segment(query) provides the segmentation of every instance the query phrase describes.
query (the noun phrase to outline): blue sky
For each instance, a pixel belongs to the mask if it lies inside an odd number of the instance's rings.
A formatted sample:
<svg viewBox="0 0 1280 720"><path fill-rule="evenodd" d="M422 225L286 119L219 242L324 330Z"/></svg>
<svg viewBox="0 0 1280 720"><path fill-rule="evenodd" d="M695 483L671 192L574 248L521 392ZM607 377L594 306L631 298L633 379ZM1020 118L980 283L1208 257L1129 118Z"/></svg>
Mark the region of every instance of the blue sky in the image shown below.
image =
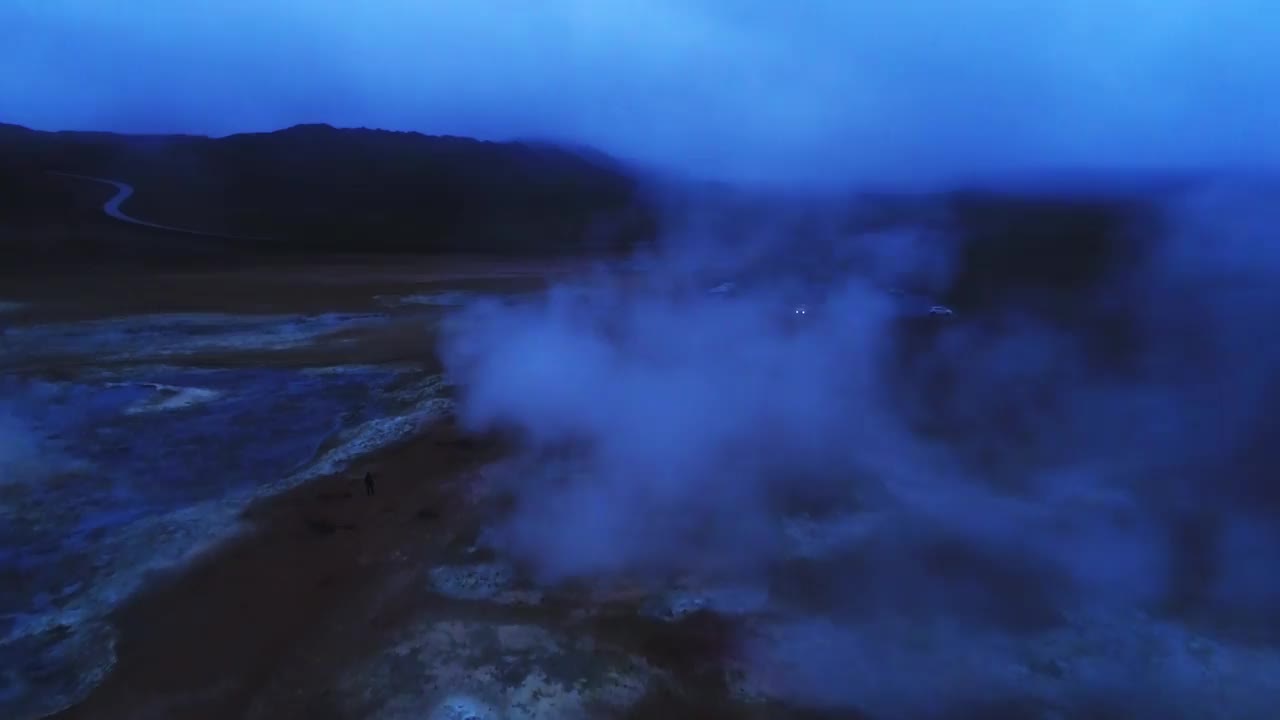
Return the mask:
<svg viewBox="0 0 1280 720"><path fill-rule="evenodd" d="M6 0L0 8L0 119L37 127L223 134L314 122L502 138L538 137L590 144L624 157L714 177L810 180L886 177L919 178L1053 166L1275 165L1280 162L1280 7L1268 0L562 0Z"/></svg>

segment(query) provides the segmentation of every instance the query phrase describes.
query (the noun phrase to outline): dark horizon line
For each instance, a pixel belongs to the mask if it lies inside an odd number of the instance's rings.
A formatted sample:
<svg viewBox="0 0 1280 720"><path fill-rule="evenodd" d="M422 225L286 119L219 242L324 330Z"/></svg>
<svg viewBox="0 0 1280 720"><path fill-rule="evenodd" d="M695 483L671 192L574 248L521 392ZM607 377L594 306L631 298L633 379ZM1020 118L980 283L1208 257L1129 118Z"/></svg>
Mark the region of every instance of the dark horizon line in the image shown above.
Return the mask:
<svg viewBox="0 0 1280 720"><path fill-rule="evenodd" d="M381 127L336 125L326 122L301 122L269 130L245 130L221 134L189 132L133 132L110 130L66 128L49 129L0 120L0 128L13 128L34 133L51 134L72 134L105 135L129 138L183 138L216 140L242 136L261 135L270 135L292 130L313 128L337 131L360 131L443 139L463 139L481 143L498 144L550 145L559 147L578 148L604 153L605 151L588 144L554 139L533 137L500 139L485 138L471 135L460 135L448 133L431 133L418 130L399 130Z"/></svg>
<svg viewBox="0 0 1280 720"><path fill-rule="evenodd" d="M270 130L239 131L221 135L178 132L166 133L79 129L44 129L0 120L0 128L53 136L79 135L129 139L175 139L216 141L240 137L269 136L301 130L316 129L337 133L360 132L413 137L428 139L464 141L490 145L554 148L589 160L603 161L638 175L668 176L672 181L682 176L698 184L736 186L730 179L696 178L685 173L659 169L649 163L619 156L595 146L575 141L533 137L500 139L487 139L468 135L432 134L417 130L401 130L364 126L340 126L325 122L302 122ZM1115 167L1079 165L1071 166L1011 169L990 173L972 173L966 178L954 178L949 185L1009 189L1001 186L1021 186L1064 183L1070 186L1104 184L1110 192L1119 189L1112 184L1183 182L1217 176L1279 181L1276 172L1257 168L1237 167L1206 168L1202 167L1146 166Z"/></svg>

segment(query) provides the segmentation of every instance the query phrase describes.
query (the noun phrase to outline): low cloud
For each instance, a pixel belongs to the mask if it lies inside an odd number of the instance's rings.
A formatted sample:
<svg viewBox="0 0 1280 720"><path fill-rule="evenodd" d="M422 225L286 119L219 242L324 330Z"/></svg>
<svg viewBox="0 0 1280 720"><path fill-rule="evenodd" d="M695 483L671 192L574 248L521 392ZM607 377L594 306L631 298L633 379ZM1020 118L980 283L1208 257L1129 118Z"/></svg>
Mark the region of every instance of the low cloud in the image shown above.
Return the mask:
<svg viewBox="0 0 1280 720"><path fill-rule="evenodd" d="M429 3L399 0L360 5L336 0L233 0L179 3L139 0L123 6L88 0L15 0L0 8L0 64L22 70L0 75L9 120L42 127L226 134L314 121L504 139L534 137L594 145L624 158L698 176L780 184L919 183L1068 166L1102 169L1277 167L1280 151L1273 132L1280 115L1272 80L1280 70L1268 0L1116 0L1110 3L916 0L894 3L631 0L479 0Z"/></svg>

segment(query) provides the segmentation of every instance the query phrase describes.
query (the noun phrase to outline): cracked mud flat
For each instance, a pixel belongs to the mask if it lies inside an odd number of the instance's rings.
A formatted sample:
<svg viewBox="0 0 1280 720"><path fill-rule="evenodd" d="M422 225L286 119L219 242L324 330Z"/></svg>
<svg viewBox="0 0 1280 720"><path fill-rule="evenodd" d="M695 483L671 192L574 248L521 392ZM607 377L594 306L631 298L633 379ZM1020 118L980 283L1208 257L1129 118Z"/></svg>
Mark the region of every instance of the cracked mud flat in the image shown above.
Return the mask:
<svg viewBox="0 0 1280 720"><path fill-rule="evenodd" d="M1280 657L1271 649L1241 645L1182 624L1104 607L1086 609L1031 633L986 632L955 621L831 616L798 607L786 583L759 587L698 584L539 587L515 565L474 544L481 531L458 497L487 467L442 478L433 491L390 485L396 501L373 515L328 510L358 502L330 480L304 488L339 528L350 521L362 527L302 542L329 557L315 576L318 596L341 593L342 581L327 586L323 578L343 572L332 554L348 544L371 574L359 574L354 593L307 623L254 699L247 717L424 718L617 718L668 717L1071 718L1075 717L1268 718L1280 691ZM796 557L825 559L867 536L864 522L853 532L845 517L826 523L805 519ZM178 696L150 695L177 717L211 717L189 703L235 689L219 690L209 681ZM447 437L428 433L417 452L379 460L384 469L429 456ZM939 705L970 714L937 713ZM1107 685L1116 676L1131 684Z"/></svg>
<svg viewBox="0 0 1280 720"><path fill-rule="evenodd" d="M1191 624L1105 604L1075 606L1054 621L1019 631L970 623L961 618L913 616L910 612L870 615L820 612L799 602L784 578L761 584L681 583L538 586L513 564L465 542L455 548L452 561L426 569L426 590L449 601L415 613L363 661L345 668L337 695L342 717L519 718L745 717L754 718L1072 718L1270 718L1280 694L1280 654L1275 648L1220 636ZM797 517L789 526L792 557L839 575L846 554L873 540L886 520L853 513L825 518ZM470 482L468 500L475 504L495 483ZM511 472L499 463L479 475Z"/></svg>
<svg viewBox="0 0 1280 720"><path fill-rule="evenodd" d="M192 368L171 353L110 368L81 367L72 377L43 378L28 388L33 406L50 408L24 457L46 458L53 447L65 457L33 490L34 469L1 491L6 518L38 518L48 536L79 539L81 558L46 562L37 573L20 553L0 553L0 569L28 585L0 585L6 613L0 629L12 635L0 688L3 717L34 716L84 697L57 717L72 718L554 718L1000 718L1062 720L1078 717L1271 720L1280 694L1280 661L1275 650L1176 621L1105 607L1075 607L1060 620L1017 633L979 629L961 622L823 612L801 601L805 592L789 569L754 583L689 578L643 583L616 578L540 586L487 541L492 505L511 466L499 462L510 449L497 439L468 437L452 426L450 392L443 379L418 364L320 358L277 368ZM256 394L285 396L268 407L275 422L247 422L231 456L242 456L258 442L292 451L255 457L251 466L280 468L204 497L193 484L131 485L127 476L144 476L148 462L183 468L183 477L226 477L226 467L192 459L220 455L203 439L175 445L187 452L128 457L118 449L140 434L198 430L201 416L242 417L230 410ZM793 561L809 573L848 574L844 560L894 527L891 513L792 518L784 529ZM973 501L906 487L901 494L931 508ZM226 324L233 341L298 337ZM128 470L111 480L117 492L86 493L107 466ZM356 475L368 466L378 472L377 495L366 497ZM387 297L430 297L427 307L457 297L405 290ZM165 490L168 504L135 502L147 490ZM62 546L36 543L30 548L55 559ZM77 434L74 417L88 417L95 432ZM43 694L38 708L29 702L33 686Z"/></svg>
<svg viewBox="0 0 1280 720"><path fill-rule="evenodd" d="M311 627L300 654L257 695L248 717L426 718L884 718L1183 718L1268 719L1280 692L1280 657L1274 649L1219 637L1183 623L1107 606L1080 607L1054 622L1017 632L969 624L960 619L853 615L818 612L800 602L785 576L763 584L721 584L697 581L633 584L623 581L540 586L500 554L484 546L486 503L494 501L495 475L512 472L510 464L486 462L463 472L439 476L433 487L397 488L393 522L379 523L380 541L359 546L361 561L380 569L360 583L363 600L345 601L337 611L337 628ZM798 517L787 528L795 560L841 573L842 558L892 524L885 519L853 513L822 518ZM418 466L442 447L457 448L449 431L428 431L404 457L384 457L383 467Z"/></svg>
<svg viewBox="0 0 1280 720"><path fill-rule="evenodd" d="M0 495L0 512L8 525L1 535L0 570L8 579L0 598L0 705L21 716L39 716L83 695L114 663L114 629L105 618L152 576L189 565L245 530L240 514L253 499L268 496L313 478L342 472L368 453L401 440L448 411L449 400L434 396L442 389L437 375L393 389L396 377L388 372L310 376L270 373L259 383L250 372L200 372L197 378L222 386L218 391L153 382L99 382L11 387L10 398L55 401L23 410L26 424L47 435L34 437L28 456L5 463L6 474L19 478ZM55 445L54 436L67 460L52 472L45 456ZM274 422L288 425L288 435L266 431ZM239 432L228 431L227 424L243 426Z"/></svg>
<svg viewBox="0 0 1280 720"><path fill-rule="evenodd" d="M1179 623L1104 607L1084 608L1056 623L1025 633L983 631L957 621L833 616L799 606L784 579L764 586L697 583L538 586L510 561L476 543L484 535L483 514L467 514L487 497L481 477L502 470L491 463L439 475L430 486L403 472L449 448L456 462L475 452L457 449L448 431L426 429L403 451L381 454L383 505L364 504L356 484L329 477L295 488L281 498L334 530L286 530L295 511L267 514L268 523L283 532L259 540L252 555L233 556L236 566L191 590L263 598L252 580L238 575L260 560L262 572L279 577L289 564L310 564L314 571L289 582L301 590L265 616L242 619L233 597L224 597L205 613L188 597L158 598L146 615L181 602L214 632L228 633L226 621L247 623L243 631L254 634L299 612L306 617L257 681L225 671L247 663L249 648L218 651L208 637L179 636L166 664L193 662L194 685L156 684L160 669L121 676L112 690L117 703L89 703L68 717L544 718L909 718L958 717L1051 719L1080 717L1268 719L1280 692L1280 658L1269 648L1246 646ZM855 514L824 519L798 518L792 532L796 559L832 563L884 525ZM224 658L210 666L187 659L204 651ZM122 635L136 634L135 624L125 621Z"/></svg>
<svg viewBox="0 0 1280 720"><path fill-rule="evenodd" d="M355 498L344 476L445 418L451 410L448 387L431 367L431 326L448 305L511 286L521 293L539 285L546 270L498 271L486 263L431 262L417 268L408 263L157 273L109 277L79 275L10 278L0 305L0 591L0 717L42 717L108 688L105 704L70 709L90 717L184 716L186 703L199 699L214 705L243 690L235 671L253 656L233 630L158 652L160 666L130 674L139 661L129 647L158 640L151 628L159 618L195 633L217 613L191 611L207 599L244 623L243 613L217 597L230 584L251 593L279 580L280 572L267 568L258 580L221 584L134 622L134 608L208 566L218 566L269 525L289 544L300 530L304 543L363 532L380 518L336 521L325 514ZM187 692L160 690L156 679L188 658L198 666L207 654L212 668L227 660L226 679L194 681ZM327 482L339 484L300 517L290 508L279 518L256 507ZM110 699L111 687L122 673L153 689L122 704ZM280 622L262 617L252 643ZM225 656L212 647L231 636ZM314 570L333 576L322 557ZM362 551L356 565L374 556ZM395 486L395 469L384 482Z"/></svg>
<svg viewBox="0 0 1280 720"><path fill-rule="evenodd" d="M282 368L183 366L183 358L208 351L254 353L306 348L336 332L370 328L382 321L375 315L336 314L240 316L208 313L145 314L66 323L41 323L36 315L4 329L0 384L0 716L41 717L81 699L110 674L117 661L118 631L110 616L144 586L206 558L247 531L241 515L250 503L311 479L342 472L368 454L403 439L442 416L451 405L440 377L413 365L304 366ZM39 310L39 304L7 303L4 311Z"/></svg>

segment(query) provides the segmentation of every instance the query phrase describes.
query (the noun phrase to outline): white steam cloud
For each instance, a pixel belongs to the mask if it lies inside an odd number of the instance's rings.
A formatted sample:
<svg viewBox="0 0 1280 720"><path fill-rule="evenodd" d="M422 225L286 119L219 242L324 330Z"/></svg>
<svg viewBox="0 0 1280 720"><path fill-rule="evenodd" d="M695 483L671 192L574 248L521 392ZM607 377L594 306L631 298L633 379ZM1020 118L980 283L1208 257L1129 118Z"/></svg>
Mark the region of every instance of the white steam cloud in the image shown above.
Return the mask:
<svg viewBox="0 0 1280 720"><path fill-rule="evenodd" d="M756 584L767 589L776 608L798 619L771 644L745 643L750 657L794 654L772 690L819 705L928 714L996 691L1048 697L988 668L938 686L930 704L912 705L941 655L903 650L905 628L930 626L933 646L982 648L1011 657L1011 638L1053 630L1088 613L1136 613L1193 624L1228 617L1254 628L1278 627L1280 536L1280 494L1270 477L1278 459L1275 408L1280 341L1270 327L1280 307L1280 255L1274 204L1238 188L1217 187L1167 199L1136 264L1115 267L1075 294L967 307L947 322L920 318L886 289L900 281L941 294L962 270L958 243L938 240L946 223L859 236L823 230L820 243L778 238L775 249L822 254L823 283L774 262L758 282L727 298L709 293L723 268L740 266L714 241L666 250L644 276L606 273L533 302L477 304L454 317L441 350L461 390L460 413L470 428L509 430L521 438L527 471L509 479L515 507L500 519L494 542L548 580L623 576ZM1128 689L1081 676L1070 702L1148 711L1139 694L1169 692L1169 678L1118 660L1111 673L1132 673ZM797 325L790 309L799 297L817 312ZM843 636L860 638L819 651L807 640ZM886 657L876 673L898 672L896 683L861 672Z"/></svg>

